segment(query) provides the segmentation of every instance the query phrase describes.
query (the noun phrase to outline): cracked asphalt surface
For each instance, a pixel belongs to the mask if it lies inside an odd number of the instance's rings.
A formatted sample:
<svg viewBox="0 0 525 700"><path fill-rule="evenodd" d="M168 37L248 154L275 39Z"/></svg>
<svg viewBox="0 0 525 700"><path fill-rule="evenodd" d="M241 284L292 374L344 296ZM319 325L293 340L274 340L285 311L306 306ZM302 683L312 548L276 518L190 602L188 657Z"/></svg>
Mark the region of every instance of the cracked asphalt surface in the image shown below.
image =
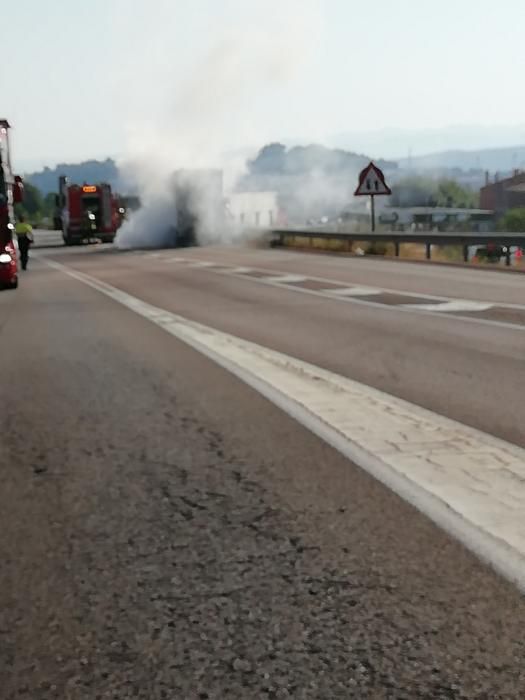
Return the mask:
<svg viewBox="0 0 525 700"><path fill-rule="evenodd" d="M525 604L521 595L421 515L225 371L144 320L60 273L35 262L18 292L0 294L0 337L5 387L0 455L0 698L91 700L101 698L189 699L312 698L484 698L525 698Z"/></svg>

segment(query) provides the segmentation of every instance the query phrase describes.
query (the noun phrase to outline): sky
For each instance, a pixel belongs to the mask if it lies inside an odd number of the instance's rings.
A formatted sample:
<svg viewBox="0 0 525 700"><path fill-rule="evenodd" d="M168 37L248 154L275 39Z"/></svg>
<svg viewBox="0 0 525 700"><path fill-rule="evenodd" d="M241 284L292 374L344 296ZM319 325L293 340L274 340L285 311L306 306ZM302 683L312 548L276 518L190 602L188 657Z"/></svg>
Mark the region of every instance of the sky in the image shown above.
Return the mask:
<svg viewBox="0 0 525 700"><path fill-rule="evenodd" d="M385 133L385 128L402 130L384 144L385 156L405 156L411 138L405 132L459 126L467 147L469 131L487 145L503 145L525 133L525 54L523 50L524 0L395 0L93 0L1 1L3 61L0 65L0 114L13 124L14 161L20 171L90 158L135 159L153 150L166 153L166 159L216 161L220 153L259 147L270 141L342 143L359 152L371 146L370 135Z"/></svg>

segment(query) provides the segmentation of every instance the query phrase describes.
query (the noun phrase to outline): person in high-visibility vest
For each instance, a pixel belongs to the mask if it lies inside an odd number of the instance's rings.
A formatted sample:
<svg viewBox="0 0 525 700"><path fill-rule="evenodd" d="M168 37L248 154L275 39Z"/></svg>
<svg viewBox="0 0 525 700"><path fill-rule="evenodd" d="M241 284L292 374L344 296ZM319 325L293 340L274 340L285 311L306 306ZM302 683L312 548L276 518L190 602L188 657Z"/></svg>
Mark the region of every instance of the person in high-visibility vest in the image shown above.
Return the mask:
<svg viewBox="0 0 525 700"><path fill-rule="evenodd" d="M32 228L30 224L26 223L24 217L20 216L15 227L15 231L18 241L18 247L19 247L22 269L26 271L29 255L29 249L33 239Z"/></svg>

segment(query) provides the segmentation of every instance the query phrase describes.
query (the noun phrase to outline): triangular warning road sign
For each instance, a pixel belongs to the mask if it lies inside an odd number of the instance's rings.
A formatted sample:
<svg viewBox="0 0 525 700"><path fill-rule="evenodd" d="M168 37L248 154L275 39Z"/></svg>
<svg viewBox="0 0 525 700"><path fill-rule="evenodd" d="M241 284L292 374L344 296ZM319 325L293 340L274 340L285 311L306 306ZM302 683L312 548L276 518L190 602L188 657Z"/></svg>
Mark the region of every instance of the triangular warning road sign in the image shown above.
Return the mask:
<svg viewBox="0 0 525 700"><path fill-rule="evenodd" d="M355 196L372 195L390 195L392 190L387 186L383 172L371 162L360 174L358 186L354 194Z"/></svg>

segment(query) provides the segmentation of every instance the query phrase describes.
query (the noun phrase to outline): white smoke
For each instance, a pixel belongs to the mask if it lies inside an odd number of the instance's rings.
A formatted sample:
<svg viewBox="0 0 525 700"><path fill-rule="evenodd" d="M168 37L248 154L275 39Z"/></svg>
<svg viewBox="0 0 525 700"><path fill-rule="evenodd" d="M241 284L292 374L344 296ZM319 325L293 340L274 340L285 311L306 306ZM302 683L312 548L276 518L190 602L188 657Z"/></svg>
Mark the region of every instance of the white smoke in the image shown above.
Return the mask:
<svg viewBox="0 0 525 700"><path fill-rule="evenodd" d="M225 157L225 151L235 152L248 144L262 145L273 137L265 128L264 116L271 107L267 95L277 88L290 85L312 56L312 37L318 22L318 0L254 0L248 3L243 0L234 0L232 5L237 11L237 20L232 30L217 32L208 51L196 59L185 79L166 86L168 98L158 117L128 124L128 153L119 164L123 176L136 187L143 205L119 231L116 242L119 247L157 247L169 244L176 215L172 175L176 170L219 168L223 170L225 188L231 186L244 170L246 160L237 156ZM203 240L226 240L234 236L230 224L199 232ZM199 206L201 221L209 210L206 192L202 191Z"/></svg>

